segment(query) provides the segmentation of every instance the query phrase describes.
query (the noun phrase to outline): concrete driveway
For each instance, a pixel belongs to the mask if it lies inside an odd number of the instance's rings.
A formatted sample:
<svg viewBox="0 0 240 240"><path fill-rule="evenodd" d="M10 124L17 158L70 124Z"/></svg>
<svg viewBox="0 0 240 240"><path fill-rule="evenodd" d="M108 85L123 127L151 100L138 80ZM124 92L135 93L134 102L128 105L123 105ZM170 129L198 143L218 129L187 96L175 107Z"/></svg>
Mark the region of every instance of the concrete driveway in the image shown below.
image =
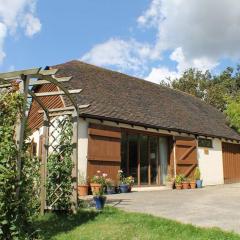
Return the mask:
<svg viewBox="0 0 240 240"><path fill-rule="evenodd" d="M190 223L194 225L205 227L218 227L230 231L234 231L240 233L240 184L230 184L228 185L214 186L193 190L170 190L154 191L134 192L126 194L119 194L108 196L109 203L117 207L128 211L148 213L153 215L167 218L179 221L183 223Z"/></svg>

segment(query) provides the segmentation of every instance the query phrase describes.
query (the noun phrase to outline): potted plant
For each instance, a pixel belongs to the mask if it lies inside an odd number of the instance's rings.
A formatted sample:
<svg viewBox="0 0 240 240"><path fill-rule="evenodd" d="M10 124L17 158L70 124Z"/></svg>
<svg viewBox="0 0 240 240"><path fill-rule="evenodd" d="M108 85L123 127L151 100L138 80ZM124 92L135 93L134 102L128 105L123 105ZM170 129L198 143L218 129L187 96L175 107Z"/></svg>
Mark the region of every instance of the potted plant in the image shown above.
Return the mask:
<svg viewBox="0 0 240 240"><path fill-rule="evenodd" d="M182 183L183 190L184 189L189 189L189 180L185 177L184 176Z"/></svg>
<svg viewBox="0 0 240 240"><path fill-rule="evenodd" d="M104 208L106 201L107 197L106 199L106 196L102 195L104 194L104 190L102 186L98 192L93 192L93 199L95 203L95 206L97 210L102 210Z"/></svg>
<svg viewBox="0 0 240 240"><path fill-rule="evenodd" d="M88 195L88 188L89 186L87 182L84 174L79 171L78 176L78 192L79 196L84 196Z"/></svg>
<svg viewBox="0 0 240 240"><path fill-rule="evenodd" d="M107 178L106 181L107 194L114 194L115 192L115 186L112 180L113 179Z"/></svg>
<svg viewBox="0 0 240 240"><path fill-rule="evenodd" d="M190 187L191 189L195 189L196 187L196 183L195 179L191 179L190 183Z"/></svg>
<svg viewBox="0 0 240 240"><path fill-rule="evenodd" d="M132 188L134 184L134 178L132 176L128 176L126 179L126 181L128 185L128 192L131 192Z"/></svg>
<svg viewBox="0 0 240 240"><path fill-rule="evenodd" d="M180 174L181 175L177 175L175 178L175 186L177 190L181 190L182 188L182 184L184 176Z"/></svg>
<svg viewBox="0 0 240 240"><path fill-rule="evenodd" d="M202 186L201 173L199 167L196 167L194 174L194 177L196 181L197 188L202 188Z"/></svg>
<svg viewBox="0 0 240 240"><path fill-rule="evenodd" d="M127 193L129 190L129 185L127 179L128 178L125 178L122 170L120 170L118 171L119 183L119 188L121 193Z"/></svg>
<svg viewBox="0 0 240 240"><path fill-rule="evenodd" d="M104 190L104 188L106 185L106 178L107 174L103 173L102 176L100 171L97 171L97 174L93 176L90 182L91 190L94 195L94 193L97 194L102 190Z"/></svg>

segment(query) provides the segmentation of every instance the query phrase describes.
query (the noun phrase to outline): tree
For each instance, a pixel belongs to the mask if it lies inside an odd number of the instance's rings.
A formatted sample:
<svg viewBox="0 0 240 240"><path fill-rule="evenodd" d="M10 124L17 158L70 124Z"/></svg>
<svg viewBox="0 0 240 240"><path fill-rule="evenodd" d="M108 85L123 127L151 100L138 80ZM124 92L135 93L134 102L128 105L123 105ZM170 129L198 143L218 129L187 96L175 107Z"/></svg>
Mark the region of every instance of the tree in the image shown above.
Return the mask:
<svg viewBox="0 0 240 240"><path fill-rule="evenodd" d="M209 71L203 72L199 70L193 69L189 69L184 72L182 76L178 79L173 80L171 84L172 88L177 89L190 94L194 96L198 97L204 100L206 97L206 89L208 89L208 87L209 83L212 78L212 77Z"/></svg>
<svg viewBox="0 0 240 240"><path fill-rule="evenodd" d="M228 99L227 101L228 103L226 108L225 113L227 117L227 119L229 123L230 127L234 128L236 131L240 132L240 97L235 98L237 99Z"/></svg>
<svg viewBox="0 0 240 240"><path fill-rule="evenodd" d="M161 84L172 88L177 89L190 94L197 97L201 99L207 103L213 105L218 109L223 112L226 108L227 104L227 100L226 99L230 97L235 99L240 89L240 65L235 69L228 67L222 72L218 75L212 75L209 71L205 71L205 72L192 68L185 71L180 78L172 80L172 82L165 84L162 82Z"/></svg>

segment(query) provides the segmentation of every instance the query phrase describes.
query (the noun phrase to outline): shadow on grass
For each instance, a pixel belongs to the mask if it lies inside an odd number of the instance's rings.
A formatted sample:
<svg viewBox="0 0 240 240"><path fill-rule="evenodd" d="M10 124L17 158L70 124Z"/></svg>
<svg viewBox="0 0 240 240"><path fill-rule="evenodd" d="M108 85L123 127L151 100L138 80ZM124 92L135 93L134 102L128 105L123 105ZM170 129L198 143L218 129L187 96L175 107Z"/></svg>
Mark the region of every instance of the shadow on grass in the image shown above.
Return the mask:
<svg viewBox="0 0 240 240"><path fill-rule="evenodd" d="M36 229L39 229L39 234L41 238L45 240L50 239L58 234L68 232L81 225L94 220L100 213L93 210L86 210L82 209L84 210L79 210L77 214L57 213L47 213L43 216L38 218L35 222L35 225Z"/></svg>

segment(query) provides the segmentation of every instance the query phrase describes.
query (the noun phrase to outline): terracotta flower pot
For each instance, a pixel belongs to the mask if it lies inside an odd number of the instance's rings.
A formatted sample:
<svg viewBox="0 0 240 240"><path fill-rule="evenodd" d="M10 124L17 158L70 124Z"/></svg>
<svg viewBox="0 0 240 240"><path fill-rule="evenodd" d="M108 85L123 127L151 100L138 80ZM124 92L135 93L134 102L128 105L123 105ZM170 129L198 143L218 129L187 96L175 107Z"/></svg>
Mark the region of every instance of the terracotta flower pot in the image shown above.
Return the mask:
<svg viewBox="0 0 240 240"><path fill-rule="evenodd" d="M191 189L195 189L196 187L196 181L191 181L190 184Z"/></svg>
<svg viewBox="0 0 240 240"><path fill-rule="evenodd" d="M182 188L182 184L175 184L175 186L177 190L181 190Z"/></svg>
<svg viewBox="0 0 240 240"><path fill-rule="evenodd" d="M189 182L183 182L182 185L183 189L189 189Z"/></svg>
<svg viewBox="0 0 240 240"><path fill-rule="evenodd" d="M101 184L96 183L92 183L90 184L92 193L99 193L101 188Z"/></svg>
<svg viewBox="0 0 240 240"><path fill-rule="evenodd" d="M79 196L84 196L88 195L88 185L86 184L82 185L78 185L78 192Z"/></svg>

